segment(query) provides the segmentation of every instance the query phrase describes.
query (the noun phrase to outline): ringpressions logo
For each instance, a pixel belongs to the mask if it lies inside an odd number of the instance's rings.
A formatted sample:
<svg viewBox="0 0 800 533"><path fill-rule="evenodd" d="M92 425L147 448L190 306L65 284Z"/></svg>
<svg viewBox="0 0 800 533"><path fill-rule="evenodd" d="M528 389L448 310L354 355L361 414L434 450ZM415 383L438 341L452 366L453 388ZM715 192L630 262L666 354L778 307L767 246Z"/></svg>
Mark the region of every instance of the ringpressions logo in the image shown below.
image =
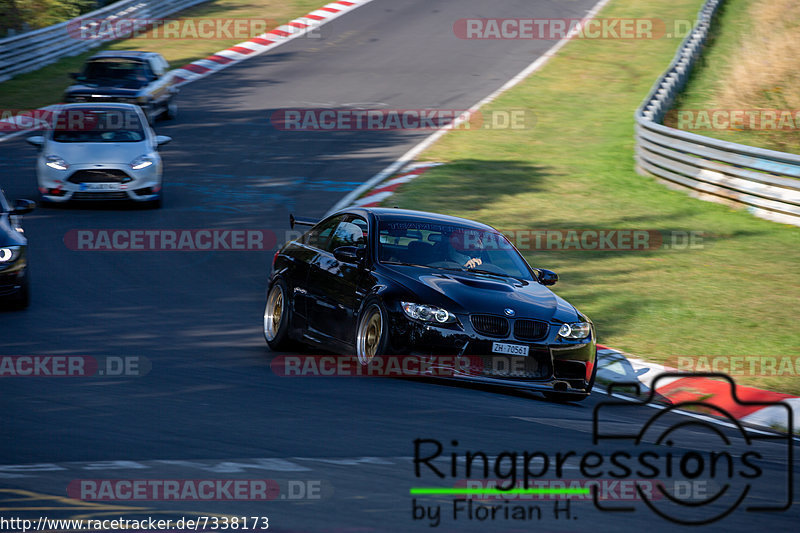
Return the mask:
<svg viewBox="0 0 800 533"><path fill-rule="evenodd" d="M572 521L596 512L651 512L662 520L683 525L703 525L720 521L738 509L747 513L774 513L788 510L793 500L792 409L787 403L741 401L731 378L723 374L664 373L653 381L653 391L659 379L697 377L724 379L730 384L730 402L751 408L776 408L785 416L787 432L750 431L718 404L724 402L694 401L653 408L654 393L618 400L612 394L617 386L638 387L637 383L617 383L609 386L609 398L594 405L591 439L584 450L556 450L474 450L455 438L445 442L432 438L414 439L413 469L418 485L429 485L411 489L413 521L424 521L437 528L443 520L493 522ZM450 503L425 499L424 495L453 495ZM565 429L571 440L589 433Z"/></svg>

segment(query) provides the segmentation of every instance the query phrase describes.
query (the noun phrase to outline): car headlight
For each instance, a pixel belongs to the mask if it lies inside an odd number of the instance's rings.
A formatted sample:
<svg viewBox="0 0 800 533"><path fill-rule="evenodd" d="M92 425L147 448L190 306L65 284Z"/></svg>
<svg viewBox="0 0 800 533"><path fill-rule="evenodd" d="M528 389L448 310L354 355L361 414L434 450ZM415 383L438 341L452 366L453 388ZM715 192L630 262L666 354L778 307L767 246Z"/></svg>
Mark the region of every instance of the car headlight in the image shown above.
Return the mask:
<svg viewBox="0 0 800 533"><path fill-rule="evenodd" d="M58 170L66 170L70 167L63 158L54 155L50 155L45 158L45 166Z"/></svg>
<svg viewBox="0 0 800 533"><path fill-rule="evenodd" d="M417 320L428 322L433 322L442 324L455 322L456 318L453 314L446 310L438 307L427 305L417 304L406 302L401 302L402 308L405 314L410 318Z"/></svg>
<svg viewBox="0 0 800 533"><path fill-rule="evenodd" d="M558 332L558 336L568 339L576 340L585 338L589 336L591 332L591 324L587 322L578 322L574 323L564 323L560 328Z"/></svg>
<svg viewBox="0 0 800 533"><path fill-rule="evenodd" d="M0 264L10 263L16 260L20 256L21 250L21 246L8 246L0 248Z"/></svg>
<svg viewBox="0 0 800 533"><path fill-rule="evenodd" d="M154 160L150 156L142 155L131 161L130 165L133 170L138 170L143 169L150 166L154 164Z"/></svg>

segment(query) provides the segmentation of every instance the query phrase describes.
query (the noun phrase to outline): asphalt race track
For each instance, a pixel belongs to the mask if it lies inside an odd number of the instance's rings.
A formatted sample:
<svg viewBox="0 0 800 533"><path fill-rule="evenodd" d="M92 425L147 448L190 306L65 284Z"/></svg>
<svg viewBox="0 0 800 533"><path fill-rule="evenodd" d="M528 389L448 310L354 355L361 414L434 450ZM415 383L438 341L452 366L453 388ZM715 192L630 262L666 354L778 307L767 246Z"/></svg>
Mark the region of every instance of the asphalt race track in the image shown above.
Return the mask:
<svg viewBox="0 0 800 533"><path fill-rule="evenodd" d="M0 516L67 518L269 516L270 529L281 531L605 531L678 528L634 500L635 512L601 512L588 500L560 501L557 518L552 500L537 501L542 519L529 521L453 518L453 496L409 496L411 486L451 487L467 477L462 470L451 476L449 461L438 462L448 479L440 479L426 466L414 477L414 439L438 439L449 452L482 451L492 457L505 452L598 452L604 459L619 451L634 455L646 450L664 450L651 435L638 445L630 440L592 443L593 408L609 398L599 392L584 403L561 405L528 395L415 380L352 378L292 378L275 376L261 329L267 274L274 251L73 251L64 244L65 234L76 229L176 229L269 230L281 241L289 213L321 217L339 199L386 166L431 132L284 132L270 126L269 115L277 109L317 107L466 109L497 88L553 45L555 41L465 41L453 36L452 23L462 17L580 18L593 6L593 1L376 0L322 27L322 39L300 39L182 88L178 120L158 123L156 132L174 137L164 150L165 204L157 211L112 207L39 209L25 218L32 273L32 303L28 311L0 313L0 355L137 356L147 358L150 372L137 378L3 378L0 390ZM77 503L66 498L69 483L83 479L235 480L272 479L282 488L276 501L172 501ZM739 493L746 482L753 485L735 513L706 529L787 531L797 524L796 513L759 512L746 506L774 504L787 498L787 472L799 473L787 457L794 444L783 441L758 444L763 461L759 476L732 481ZM35 197L34 149L19 138L0 144L0 181L9 199ZM736 430L718 425L683 426L672 450L728 451L737 456L751 447ZM604 420L612 432L641 428L658 410L642 407ZM679 509L680 519L698 520L726 509L722 500L709 507ZM691 418L669 414L652 427L654 436ZM414 504L442 508L439 522L413 516ZM569 480L585 479L572 459L560 477Z"/></svg>

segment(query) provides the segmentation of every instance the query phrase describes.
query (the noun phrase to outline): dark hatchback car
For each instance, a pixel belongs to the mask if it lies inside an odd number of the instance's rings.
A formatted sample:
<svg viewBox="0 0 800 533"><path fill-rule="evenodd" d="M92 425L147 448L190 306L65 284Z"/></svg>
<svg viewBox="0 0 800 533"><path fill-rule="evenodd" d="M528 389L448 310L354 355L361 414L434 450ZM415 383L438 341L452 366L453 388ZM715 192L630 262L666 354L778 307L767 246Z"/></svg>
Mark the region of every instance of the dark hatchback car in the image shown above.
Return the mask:
<svg viewBox="0 0 800 533"><path fill-rule="evenodd" d="M177 95L178 89L174 86L167 61L157 52L132 51L103 51L88 59L81 72L71 73L77 83L67 88L63 97L66 103L85 102L100 103L115 102L138 104L142 108L151 124L159 117L173 118L177 117Z"/></svg>
<svg viewBox="0 0 800 533"><path fill-rule="evenodd" d="M21 199L17 201L14 208L10 206L2 190L0 190L0 307L23 308L28 307L29 299L29 282L27 270L27 240L24 235L21 223L21 216L32 211L35 205L33 201Z"/></svg>
<svg viewBox="0 0 800 533"><path fill-rule="evenodd" d="M460 358L482 361L480 366L453 364L456 378L540 391L552 399L576 401L589 395L596 375L596 340L593 324L586 316L546 287L557 282L558 276L549 270L531 268L512 244L497 230L474 221L425 212L378 208L360 208L337 212L319 222L292 219L292 223L314 226L298 239L287 243L274 256L264 315L264 334L271 350L288 350L294 341L357 357L359 364L369 365L375 357L390 355L447 356L454 362Z"/></svg>

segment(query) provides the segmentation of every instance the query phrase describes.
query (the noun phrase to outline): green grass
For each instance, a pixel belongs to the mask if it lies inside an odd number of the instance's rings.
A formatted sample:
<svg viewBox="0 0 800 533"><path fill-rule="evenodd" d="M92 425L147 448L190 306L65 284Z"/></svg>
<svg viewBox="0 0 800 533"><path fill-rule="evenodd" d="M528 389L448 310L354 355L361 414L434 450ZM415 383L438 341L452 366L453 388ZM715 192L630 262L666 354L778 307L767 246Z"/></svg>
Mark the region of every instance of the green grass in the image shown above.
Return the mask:
<svg viewBox="0 0 800 533"><path fill-rule="evenodd" d="M728 109L732 106L718 103L720 92L723 86L728 83L736 83L729 72L732 60L743 44L753 40L746 35L753 29L753 22L749 13L753 6L762 0L725 0L711 27L710 34L702 57L693 71L688 84L677 100L672 112L668 114L665 124L672 127L677 127L677 116L680 111L690 111L722 109ZM702 127L698 129L687 129L687 131L722 140L758 147L800 154L800 139L796 130L784 131L749 129L738 129L724 130ZM758 108L766 102L754 103L748 109ZM780 108L784 106L772 104L765 107L769 108ZM695 113L691 115L696 122L699 116ZM785 59L795 61L795 57Z"/></svg>
<svg viewBox="0 0 800 533"><path fill-rule="evenodd" d="M169 62L172 68L176 68L238 43L247 39L151 39L137 38L112 42L79 55L66 58L33 72L22 74L0 84L0 106L4 109L31 109L60 102L65 88L73 82L68 73L79 70L88 57L102 50L147 50L160 52ZM275 22L268 30L320 7L326 3L322 0L214 0L175 14L168 18L253 18L268 19Z"/></svg>
<svg viewBox="0 0 800 533"><path fill-rule="evenodd" d="M673 39L649 40L580 40L571 42L539 72L499 98L487 110L526 108L537 114L535 127L522 130L458 130L449 133L419 159L445 162L403 188L389 201L392 205L447 213L483 221L503 230L524 229L626 228L665 231L698 231L707 233L703 249L614 252L586 251L523 251L531 264L557 271L562 279L554 290L595 320L600 342L659 363L678 355L799 355L800 351L796 306L800 299L800 230L755 218L746 212L688 197L634 171L633 113L659 74L667 67L679 43ZM604 17L662 17L666 19L694 19L701 0L614 0L600 15ZM791 377L738 379L751 385L800 394L800 380Z"/></svg>

